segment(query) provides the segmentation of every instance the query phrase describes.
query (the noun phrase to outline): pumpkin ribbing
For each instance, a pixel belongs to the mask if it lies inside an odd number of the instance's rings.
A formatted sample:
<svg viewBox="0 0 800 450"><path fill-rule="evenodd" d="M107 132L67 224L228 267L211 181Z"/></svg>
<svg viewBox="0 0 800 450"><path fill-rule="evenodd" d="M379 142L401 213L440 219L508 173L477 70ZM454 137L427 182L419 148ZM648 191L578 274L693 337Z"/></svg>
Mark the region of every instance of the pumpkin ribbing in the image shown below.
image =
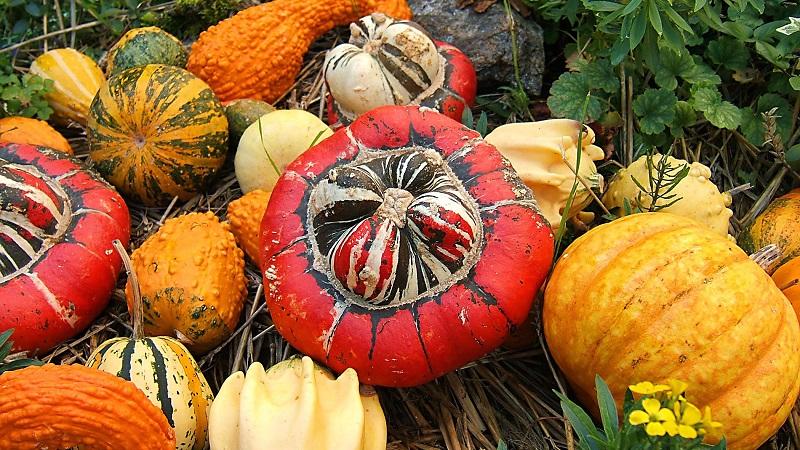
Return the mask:
<svg viewBox="0 0 800 450"><path fill-rule="evenodd" d="M273 102L292 86L302 64L302 59L310 44L335 26L347 24L366 14L378 11L399 19L408 19L412 15L405 0L354 0L312 1L277 0L248 8L206 30L192 46L187 68L208 83L221 100L226 101L242 98L252 98Z"/></svg>
<svg viewBox="0 0 800 450"><path fill-rule="evenodd" d="M729 449L755 449L779 428L792 408L800 387L800 328L790 304L760 267L730 241L697 222L667 213L634 214L593 229L568 247L553 271L545 293L543 319L545 335L552 354L582 402L595 408L594 382L596 373L605 379L616 399L621 400L628 385L647 380L660 383L671 377L682 380L692 386L690 402L710 406L716 419L724 424Z"/></svg>
<svg viewBox="0 0 800 450"><path fill-rule="evenodd" d="M78 365L59 366L48 364L40 367L33 367L7 372L0 376L0 448L11 450L37 448L69 448L81 445L85 448L115 450L175 450L175 436L165 417L134 384L104 372Z"/></svg>

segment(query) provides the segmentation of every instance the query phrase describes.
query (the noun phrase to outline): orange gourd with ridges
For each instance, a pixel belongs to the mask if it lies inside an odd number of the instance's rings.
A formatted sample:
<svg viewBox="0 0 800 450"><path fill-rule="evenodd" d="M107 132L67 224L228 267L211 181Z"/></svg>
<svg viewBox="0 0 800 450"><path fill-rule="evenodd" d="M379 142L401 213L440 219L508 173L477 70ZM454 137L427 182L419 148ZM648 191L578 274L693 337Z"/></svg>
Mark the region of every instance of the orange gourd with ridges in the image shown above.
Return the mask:
<svg viewBox="0 0 800 450"><path fill-rule="evenodd" d="M665 213L635 214L595 228L570 244L555 267L546 290L543 314L544 332L553 356L572 386L580 401L595 408L594 379L597 373L606 380L618 402L623 399L626 386L643 381L663 382L669 378L684 380L692 387L688 399L695 404L711 406L715 419L723 423L730 450L756 448L778 430L790 412L800 389L800 327L791 306L766 273L732 242L692 220Z"/></svg>
<svg viewBox="0 0 800 450"><path fill-rule="evenodd" d="M76 447L112 450L175 450L175 435L165 416L133 383L104 372L78 365L57 365L47 364L4 373L0 378L0 448L7 450L19 449L46 448L58 449Z"/></svg>
<svg viewBox="0 0 800 450"><path fill-rule="evenodd" d="M303 57L312 42L336 26L345 25L373 12L380 12L398 19L410 19L411 12L405 0L340 0L320 1L276 0L246 9L203 32L192 47L187 68L208 83L222 102L242 98L250 98L273 102L292 86L301 68Z"/></svg>
<svg viewBox="0 0 800 450"><path fill-rule="evenodd" d="M231 231L235 237L240 247L243 249L250 259L260 265L260 257L261 249L260 245L261 227L261 221L268 205L271 193L263 190L257 189L246 194L242 197L230 203L227 208L227 217L231 227Z"/></svg>

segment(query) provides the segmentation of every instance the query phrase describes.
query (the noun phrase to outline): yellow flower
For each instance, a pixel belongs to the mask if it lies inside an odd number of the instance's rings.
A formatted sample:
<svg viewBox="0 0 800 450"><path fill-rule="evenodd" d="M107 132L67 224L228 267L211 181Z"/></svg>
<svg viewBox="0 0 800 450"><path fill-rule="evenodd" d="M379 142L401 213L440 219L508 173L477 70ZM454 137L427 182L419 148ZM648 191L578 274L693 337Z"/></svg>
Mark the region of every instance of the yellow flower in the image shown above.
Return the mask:
<svg viewBox="0 0 800 450"><path fill-rule="evenodd" d="M676 402L673 406L675 421L665 423L664 427L667 433L671 436L679 435L684 438L689 439L693 439L697 437L698 433L694 426L702 421L702 415L699 409L693 404L686 402Z"/></svg>
<svg viewBox="0 0 800 450"><path fill-rule="evenodd" d="M629 389L634 393L642 395L651 395L668 390L669 386L661 384L654 384L648 381L644 381L631 386L630 384Z"/></svg>
<svg viewBox="0 0 800 450"><path fill-rule="evenodd" d="M676 400L685 400L682 394L685 392L688 387L688 384L682 381L674 379L668 379L667 382L669 393L669 398Z"/></svg>
<svg viewBox="0 0 800 450"><path fill-rule="evenodd" d="M660 402L655 399L649 398L642 401L643 410L635 410L630 413L629 417L629 421L633 426L646 424L645 429L646 433L651 436L664 436L667 430L664 426L665 423L675 423L675 417L673 412L666 408L662 408Z"/></svg>
<svg viewBox="0 0 800 450"><path fill-rule="evenodd" d="M716 435L720 432L722 428L722 424L719 422L713 421L711 417L711 410L709 406L704 407L704 414L702 420L702 425L699 431L701 434L705 434Z"/></svg>

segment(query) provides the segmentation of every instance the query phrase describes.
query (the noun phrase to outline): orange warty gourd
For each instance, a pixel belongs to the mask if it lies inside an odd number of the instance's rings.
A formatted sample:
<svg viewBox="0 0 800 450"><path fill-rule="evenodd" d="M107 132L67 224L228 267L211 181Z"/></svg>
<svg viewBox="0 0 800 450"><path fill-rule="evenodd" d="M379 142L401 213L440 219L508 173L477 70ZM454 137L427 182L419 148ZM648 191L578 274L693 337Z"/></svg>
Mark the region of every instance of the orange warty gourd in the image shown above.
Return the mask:
<svg viewBox="0 0 800 450"><path fill-rule="evenodd" d="M210 85L217 96L224 102L240 98L250 98L273 102L292 86L301 68L303 57L311 43L335 26L346 25L372 12L380 12L398 19L410 19L411 12L405 0L311 0L307 1L287 0L276 0L248 8L210 28L202 33L191 49L187 68Z"/></svg>
<svg viewBox="0 0 800 450"><path fill-rule="evenodd" d="M553 356L573 388L580 401L596 410L594 387L595 373L603 377L620 404L628 385L647 380L660 383L670 378L683 380L692 387L687 399L696 404L711 406L715 419L722 422L729 449L755 449L777 431L789 414L800 390L800 327L790 304L765 272L732 242L693 220L666 213L634 214L593 229L570 244L556 265L546 289L543 314L544 333Z"/></svg>
<svg viewBox="0 0 800 450"><path fill-rule="evenodd" d="M749 227L742 231L738 238L739 245L749 254L753 253L768 245L773 244L777 245L781 252L781 265L796 257L800 256L800 219L800 187L774 200L753 222Z"/></svg>
<svg viewBox="0 0 800 450"><path fill-rule="evenodd" d="M227 218L230 223L232 232L240 246L245 252L250 259L260 266L260 258L261 248L260 244L261 230L261 221L268 205L271 193L263 190L257 189L246 194L242 197L231 202L227 208Z"/></svg>
<svg viewBox="0 0 800 450"><path fill-rule="evenodd" d="M175 450L175 435L162 412L132 383L105 372L79 365L59 365L47 364L4 373L0 378L0 448L7 450L38 448L64 449L79 446L88 449L129 450Z"/></svg>
<svg viewBox="0 0 800 450"><path fill-rule="evenodd" d="M783 293L791 303L793 308L800 320L800 257L790 260L781 266L773 273L772 278L776 285Z"/></svg>
<svg viewBox="0 0 800 450"><path fill-rule="evenodd" d="M19 144L27 144L51 148L69 154L73 154L73 151L68 141L57 131L45 121L23 117L7 117L0 119L0 142L7 142Z"/></svg>
<svg viewBox="0 0 800 450"><path fill-rule="evenodd" d="M237 247L228 223L221 223L212 212L202 213L192 213L167 220L161 228L134 251L131 257L134 270L137 276L143 303L144 333L149 336L168 336L175 337L195 353L204 353L218 345L233 332L238 321L246 291L246 283L244 275L244 256L242 250ZM133 307L133 290L130 280L125 288L129 312Z"/></svg>

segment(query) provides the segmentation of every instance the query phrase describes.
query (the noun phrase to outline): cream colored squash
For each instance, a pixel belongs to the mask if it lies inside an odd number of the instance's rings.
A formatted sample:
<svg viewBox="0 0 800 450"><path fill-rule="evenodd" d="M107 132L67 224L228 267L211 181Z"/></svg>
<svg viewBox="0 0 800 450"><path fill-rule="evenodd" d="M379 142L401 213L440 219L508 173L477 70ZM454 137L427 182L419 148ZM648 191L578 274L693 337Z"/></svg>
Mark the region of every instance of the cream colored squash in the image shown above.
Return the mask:
<svg viewBox="0 0 800 450"><path fill-rule="evenodd" d="M486 136L485 140L495 146L510 162L525 183L533 192L542 213L554 229L558 228L563 214L568 218L574 217L593 200L587 185L593 189L601 190L603 185L602 175L598 174L594 161L604 159L604 151L594 144L595 135L591 128L585 126L582 136L580 156L580 165L578 165L578 137L581 123L568 119L554 119L535 122L514 123L500 126ZM564 211L576 178L573 169L577 168L582 181L578 181L576 194L569 212Z"/></svg>
<svg viewBox="0 0 800 450"><path fill-rule="evenodd" d="M272 161L280 172L298 156L314 144L318 143L333 134L332 130L314 115L302 110L278 110L265 115L248 127L241 137L234 160L236 177L244 194L256 189L271 191L280 175L272 165Z"/></svg>
<svg viewBox="0 0 800 450"><path fill-rule="evenodd" d="M671 199L659 199L657 205L666 205L670 202L680 198L677 202L658 211L671 213L694 219L706 225L719 235L728 236L729 219L733 214L729 208L732 200L730 194L720 192L716 185L710 181L711 171L708 167L698 162L691 163L671 156L666 156L670 165L675 168L688 164L690 168L689 174L669 193L676 196ZM621 169L612 180L603 198L603 203L617 215L625 215L624 203L626 198L634 211L641 207L645 211L652 205L652 198L641 190L632 179L634 178L643 186L649 186L649 177L657 175L654 168L649 175L646 156L642 156L625 169ZM665 156L656 153L653 157L653 166L657 165ZM666 185L660 192L667 190Z"/></svg>
<svg viewBox="0 0 800 450"><path fill-rule="evenodd" d="M210 442L212 450L385 450L387 435L385 418L376 394L370 389L360 392L357 374L353 369L348 369L337 378L307 357L286 360L266 370L257 362L251 365L246 376L239 372L232 375L224 382L210 410Z"/></svg>

